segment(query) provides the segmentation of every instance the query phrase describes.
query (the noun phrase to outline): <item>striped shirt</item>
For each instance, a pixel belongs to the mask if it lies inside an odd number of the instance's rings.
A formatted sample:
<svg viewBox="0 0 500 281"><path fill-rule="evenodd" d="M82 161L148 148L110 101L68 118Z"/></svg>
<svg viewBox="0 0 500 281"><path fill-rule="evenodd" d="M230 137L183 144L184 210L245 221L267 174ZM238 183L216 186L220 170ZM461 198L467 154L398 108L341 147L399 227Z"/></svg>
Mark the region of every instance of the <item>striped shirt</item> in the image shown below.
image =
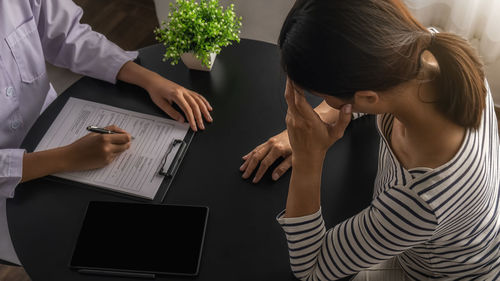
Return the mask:
<svg viewBox="0 0 500 281"><path fill-rule="evenodd" d="M393 116L388 114L377 116L377 127L382 140L380 144L378 170L374 185L374 193L372 203L363 211L326 231L320 209L316 214L294 218L283 218L284 211L276 217L283 228L288 242L291 268L295 276L303 280L333 280L354 274L396 256L403 269L411 280L500 280L500 222L499 197L500 189L499 162L500 156L498 130L491 94L489 90L480 128L476 130L467 130L461 146L455 156L445 164L437 168L420 168L404 169L390 148L387 136L391 135Z"/></svg>

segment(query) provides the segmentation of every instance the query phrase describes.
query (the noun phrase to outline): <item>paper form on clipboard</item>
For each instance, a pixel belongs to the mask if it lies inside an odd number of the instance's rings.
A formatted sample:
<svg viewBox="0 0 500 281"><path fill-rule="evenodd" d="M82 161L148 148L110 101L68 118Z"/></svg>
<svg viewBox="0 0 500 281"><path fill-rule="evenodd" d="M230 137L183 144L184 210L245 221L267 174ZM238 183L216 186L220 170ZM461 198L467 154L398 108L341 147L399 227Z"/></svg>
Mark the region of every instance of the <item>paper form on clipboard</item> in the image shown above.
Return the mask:
<svg viewBox="0 0 500 281"><path fill-rule="evenodd" d="M134 138L129 149L122 153L111 163L103 168L86 171L54 174L54 176L141 197L150 199L154 198L165 176L159 174L160 164L165 160L165 166L169 167L176 154L178 147L173 149L166 154L173 141L177 139L184 139L189 130L189 125L164 118L141 113L80 99L70 98L48 130L34 151L40 151L67 145L89 133L86 129L87 126L92 125L103 127L110 125L116 125L131 134ZM162 158L166 155L166 159Z"/></svg>

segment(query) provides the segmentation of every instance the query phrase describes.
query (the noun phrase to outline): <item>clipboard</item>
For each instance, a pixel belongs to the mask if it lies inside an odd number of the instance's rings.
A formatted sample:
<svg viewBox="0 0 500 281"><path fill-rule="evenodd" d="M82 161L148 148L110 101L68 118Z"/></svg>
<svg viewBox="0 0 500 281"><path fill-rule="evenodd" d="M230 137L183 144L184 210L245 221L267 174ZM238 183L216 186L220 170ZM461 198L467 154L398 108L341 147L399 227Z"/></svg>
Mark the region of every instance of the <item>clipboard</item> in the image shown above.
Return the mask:
<svg viewBox="0 0 500 281"><path fill-rule="evenodd" d="M164 178L155 196L152 200L145 198L135 196L124 193L87 184L71 180L66 179L51 175L47 176L46 178L52 181L58 182L75 186L82 188L86 188L90 189L97 190L101 192L107 193L141 202L162 203L165 199L167 193L171 185L178 170L182 163L183 159L187 152L189 146L195 134L195 132L190 129L188 133L183 140L185 148L183 150L179 150L175 153L175 157L178 158L177 164L175 166L171 165L167 170L169 174L165 173Z"/></svg>
<svg viewBox="0 0 500 281"><path fill-rule="evenodd" d="M173 180L180 166L195 133L187 124L160 117L75 98L70 98L59 113L43 137L39 142L35 151L44 150L69 144L88 133L86 129L89 123L98 122L98 126L111 123L123 128L134 136L131 148L123 153L110 164L100 169L51 175L47 178L61 182L75 184L79 186L88 187L117 194L136 200L150 202L163 202Z"/></svg>
<svg viewBox="0 0 500 281"><path fill-rule="evenodd" d="M167 170L163 181L158 190L153 202L159 202L159 203L163 202L165 197L176 174L187 152L193 138L196 133L190 129L189 130L185 137L182 141L182 145L177 151L174 157L174 161ZM161 173L161 171L158 172Z"/></svg>

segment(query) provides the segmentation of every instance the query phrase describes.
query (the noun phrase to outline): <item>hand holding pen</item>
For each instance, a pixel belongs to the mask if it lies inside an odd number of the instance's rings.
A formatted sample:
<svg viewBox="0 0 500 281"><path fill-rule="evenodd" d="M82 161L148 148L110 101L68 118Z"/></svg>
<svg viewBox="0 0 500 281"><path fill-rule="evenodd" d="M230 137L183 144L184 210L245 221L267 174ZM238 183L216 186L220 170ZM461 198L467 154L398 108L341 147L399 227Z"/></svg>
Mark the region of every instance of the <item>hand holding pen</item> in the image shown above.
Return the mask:
<svg viewBox="0 0 500 281"><path fill-rule="evenodd" d="M112 162L118 155L126 150L130 147L132 138L127 132L118 127L113 125L102 128L95 127L89 127L86 129L92 132L90 133L72 143L64 148L67 152L65 171L89 170L90 169L101 168Z"/></svg>

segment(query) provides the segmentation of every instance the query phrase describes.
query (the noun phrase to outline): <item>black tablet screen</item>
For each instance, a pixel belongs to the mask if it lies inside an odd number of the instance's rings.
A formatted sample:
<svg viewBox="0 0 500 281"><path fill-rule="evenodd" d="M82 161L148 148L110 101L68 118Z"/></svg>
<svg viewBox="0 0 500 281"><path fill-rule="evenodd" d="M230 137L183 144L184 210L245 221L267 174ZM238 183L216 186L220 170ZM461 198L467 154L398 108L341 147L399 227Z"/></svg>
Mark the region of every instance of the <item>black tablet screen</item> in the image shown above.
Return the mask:
<svg viewBox="0 0 500 281"><path fill-rule="evenodd" d="M205 227L208 215L208 208L188 206L109 202L90 202L71 262L70 266L75 268L120 270L169 274L196 275L198 271L204 237Z"/></svg>

